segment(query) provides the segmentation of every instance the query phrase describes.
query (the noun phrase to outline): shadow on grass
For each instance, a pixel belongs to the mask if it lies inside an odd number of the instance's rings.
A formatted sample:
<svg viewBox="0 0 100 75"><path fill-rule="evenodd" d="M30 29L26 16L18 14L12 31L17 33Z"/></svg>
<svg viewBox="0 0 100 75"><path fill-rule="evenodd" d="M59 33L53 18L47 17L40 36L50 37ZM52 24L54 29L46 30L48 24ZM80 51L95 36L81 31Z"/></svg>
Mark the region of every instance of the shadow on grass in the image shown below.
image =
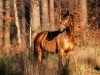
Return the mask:
<svg viewBox="0 0 100 75"><path fill-rule="evenodd" d="M100 71L100 67L97 66L96 65L95 70Z"/></svg>
<svg viewBox="0 0 100 75"><path fill-rule="evenodd" d="M65 62L67 63L63 65L59 65L61 66L57 65L59 66L58 69L59 72L57 73L60 73L56 75L69 75L69 71L68 68L69 62Z"/></svg>
<svg viewBox="0 0 100 75"><path fill-rule="evenodd" d="M16 55L12 57L5 57L1 59L0 60L0 75L24 75L24 65L23 61L24 63L23 58L24 57Z"/></svg>
<svg viewBox="0 0 100 75"><path fill-rule="evenodd" d="M5 69L6 65L1 61L0 66L0 75L6 75L6 67Z"/></svg>

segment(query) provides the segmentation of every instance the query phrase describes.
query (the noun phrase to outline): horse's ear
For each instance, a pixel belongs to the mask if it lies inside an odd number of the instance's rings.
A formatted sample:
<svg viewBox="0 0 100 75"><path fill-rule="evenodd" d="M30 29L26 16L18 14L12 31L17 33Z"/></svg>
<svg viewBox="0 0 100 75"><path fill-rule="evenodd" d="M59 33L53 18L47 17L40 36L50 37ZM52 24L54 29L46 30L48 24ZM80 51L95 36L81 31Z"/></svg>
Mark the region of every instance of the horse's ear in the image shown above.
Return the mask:
<svg viewBox="0 0 100 75"><path fill-rule="evenodd" d="M66 14L63 15L62 19L64 19L70 15L69 11L67 9Z"/></svg>

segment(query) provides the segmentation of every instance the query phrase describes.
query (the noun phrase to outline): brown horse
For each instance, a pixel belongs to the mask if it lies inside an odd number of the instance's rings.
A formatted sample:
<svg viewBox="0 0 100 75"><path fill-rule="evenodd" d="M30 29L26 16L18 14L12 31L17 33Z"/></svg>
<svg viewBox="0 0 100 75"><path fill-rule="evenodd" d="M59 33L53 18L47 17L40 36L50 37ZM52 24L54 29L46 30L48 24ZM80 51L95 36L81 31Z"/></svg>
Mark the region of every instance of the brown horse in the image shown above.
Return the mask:
<svg viewBox="0 0 100 75"><path fill-rule="evenodd" d="M36 56L39 62L40 61L41 63L42 59L45 59L45 52L48 53L58 53L59 54L59 58L62 60L63 53L66 52L66 53L71 51L74 47L74 27L73 16L71 14L67 13L63 18L63 20L60 25L60 28L56 31L45 31L41 32L35 37L34 42L34 53Z"/></svg>

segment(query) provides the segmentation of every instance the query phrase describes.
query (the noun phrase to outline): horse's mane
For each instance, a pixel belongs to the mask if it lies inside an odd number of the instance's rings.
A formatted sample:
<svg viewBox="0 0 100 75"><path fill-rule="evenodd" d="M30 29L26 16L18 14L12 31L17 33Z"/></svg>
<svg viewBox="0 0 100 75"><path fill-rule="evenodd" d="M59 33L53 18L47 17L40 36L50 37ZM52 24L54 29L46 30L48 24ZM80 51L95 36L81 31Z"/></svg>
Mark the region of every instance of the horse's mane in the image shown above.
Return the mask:
<svg viewBox="0 0 100 75"><path fill-rule="evenodd" d="M53 38L57 37L61 32L62 34L62 32L58 30L56 31L51 31L53 32L49 31L46 38L48 41L53 40ZM70 31L69 27L68 26L63 32L66 30L66 31L69 35Z"/></svg>
<svg viewBox="0 0 100 75"><path fill-rule="evenodd" d="M52 32L49 31L47 35L46 39L50 41L51 39L52 41L54 37L58 36L61 32L60 31L56 31Z"/></svg>

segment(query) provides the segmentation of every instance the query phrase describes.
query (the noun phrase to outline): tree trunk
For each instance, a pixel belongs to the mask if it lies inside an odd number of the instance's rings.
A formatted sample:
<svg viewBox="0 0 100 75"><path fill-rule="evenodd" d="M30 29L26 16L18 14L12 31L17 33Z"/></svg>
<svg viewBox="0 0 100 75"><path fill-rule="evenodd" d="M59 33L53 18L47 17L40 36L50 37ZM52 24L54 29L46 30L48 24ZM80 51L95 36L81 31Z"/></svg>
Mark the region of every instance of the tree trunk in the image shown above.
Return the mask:
<svg viewBox="0 0 100 75"><path fill-rule="evenodd" d="M2 41L3 37L3 20L4 19L0 18L0 48L1 48L3 44L3 39ZM0 0L0 16L3 16L3 2L4 1Z"/></svg>
<svg viewBox="0 0 100 75"><path fill-rule="evenodd" d="M42 30L44 31L48 31L50 27L49 19L48 6L48 0L41 0L41 4L42 12Z"/></svg>
<svg viewBox="0 0 100 75"><path fill-rule="evenodd" d="M96 23L96 27L98 30L99 26L99 21L98 23L99 15L99 11L98 13L99 8L98 5L99 1L97 0L96 1L96 19L97 17Z"/></svg>
<svg viewBox="0 0 100 75"><path fill-rule="evenodd" d="M87 26L87 0L73 0L75 1L70 0L69 3L69 11L73 14L74 14L76 19L75 20L76 24L80 25L81 27L85 27L86 24Z"/></svg>
<svg viewBox="0 0 100 75"><path fill-rule="evenodd" d="M26 46L26 29L25 16L25 8L24 1L22 1L21 4L21 12L22 10L21 15L21 22L22 28L21 26L22 30L21 28L22 34L22 46L25 50Z"/></svg>
<svg viewBox="0 0 100 75"><path fill-rule="evenodd" d="M17 33L18 45L21 46L21 36L20 29L20 25L18 15L17 6L17 2L18 1L14 0L14 7L15 19L17 29Z"/></svg>
<svg viewBox="0 0 100 75"><path fill-rule="evenodd" d="M80 8L81 12L80 13L81 24L84 28L87 24L87 0L80 0L80 4L81 10Z"/></svg>
<svg viewBox="0 0 100 75"><path fill-rule="evenodd" d="M51 28L50 26L51 29L49 30L55 30L55 24L54 11L54 0L49 0L49 3L50 7L49 5L50 9L49 12L50 10L50 24Z"/></svg>
<svg viewBox="0 0 100 75"><path fill-rule="evenodd" d="M5 5L6 6L5 9L6 10L5 15L5 26L4 39L4 47L7 52L9 51L10 47L10 0L6 0Z"/></svg>
<svg viewBox="0 0 100 75"><path fill-rule="evenodd" d="M30 25L31 33L30 31L31 35L30 38L30 42L34 43L33 42L35 36L37 36L35 35L41 31L40 17L40 11L39 0L31 0L31 15L30 20L31 18L30 23L31 27ZM32 36L32 40L31 38Z"/></svg>
<svg viewBox="0 0 100 75"><path fill-rule="evenodd" d="M55 0L55 26L57 30L59 28L59 24L61 21L61 0Z"/></svg>

